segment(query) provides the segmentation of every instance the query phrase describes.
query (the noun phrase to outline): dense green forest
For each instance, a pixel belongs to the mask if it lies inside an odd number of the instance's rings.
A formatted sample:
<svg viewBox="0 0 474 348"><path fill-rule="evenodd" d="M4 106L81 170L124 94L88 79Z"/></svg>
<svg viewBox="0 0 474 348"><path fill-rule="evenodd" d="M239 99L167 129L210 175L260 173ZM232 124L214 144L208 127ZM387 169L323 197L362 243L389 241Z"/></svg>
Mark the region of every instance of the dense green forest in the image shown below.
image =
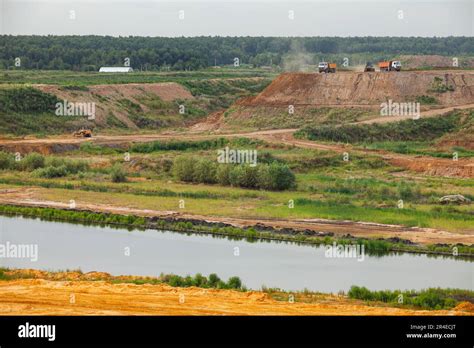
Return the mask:
<svg viewBox="0 0 474 348"><path fill-rule="evenodd" d="M309 54L315 62L322 56L333 56L337 54L343 54L362 59L368 54L372 57L388 58L395 55L405 54L474 55L474 37L425 38L415 37L408 38L396 37L355 37L351 38L331 37L314 37L294 38L272 37L195 37L191 38L139 37L65 36L20 36L2 35L0 39L0 69L15 69L15 59L20 57L22 69L35 69L97 71L101 66L123 66L126 59L130 59L130 66L136 69L149 70L167 69L176 70L192 70L217 65L233 64L236 56L241 64L250 64L256 66L283 65L287 55Z"/></svg>

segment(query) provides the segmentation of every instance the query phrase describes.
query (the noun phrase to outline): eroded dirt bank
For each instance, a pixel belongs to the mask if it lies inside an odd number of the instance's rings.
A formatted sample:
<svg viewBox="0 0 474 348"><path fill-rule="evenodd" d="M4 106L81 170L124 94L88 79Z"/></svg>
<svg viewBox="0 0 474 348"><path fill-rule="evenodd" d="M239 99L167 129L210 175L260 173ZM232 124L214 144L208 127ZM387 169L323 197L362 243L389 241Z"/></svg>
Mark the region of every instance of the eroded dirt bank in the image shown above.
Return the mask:
<svg viewBox="0 0 474 348"><path fill-rule="evenodd" d="M332 295L321 295L312 303L281 301L274 300L266 293L259 291L250 291L244 292L229 290L206 289L193 287L187 288L172 287L164 284L149 285L151 284L138 285L127 283L113 284L112 280L118 281L131 280L137 277L128 276L112 277L105 273L93 272L82 275L76 272L62 273L55 277L62 280L52 280L47 272L29 270L16 272L35 274L35 279L24 279L0 281L0 315L343 315L474 315L472 304L462 303L452 310L436 310L432 311L395 308L387 306L368 306L361 301L351 300L344 296Z"/></svg>

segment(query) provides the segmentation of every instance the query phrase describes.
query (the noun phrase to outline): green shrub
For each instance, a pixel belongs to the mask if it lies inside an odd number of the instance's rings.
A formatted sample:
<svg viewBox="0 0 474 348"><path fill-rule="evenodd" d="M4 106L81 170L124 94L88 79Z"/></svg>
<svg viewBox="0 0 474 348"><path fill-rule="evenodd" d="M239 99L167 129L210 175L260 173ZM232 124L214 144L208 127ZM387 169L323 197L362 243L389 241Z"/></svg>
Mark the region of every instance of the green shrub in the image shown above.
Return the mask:
<svg viewBox="0 0 474 348"><path fill-rule="evenodd" d="M225 186L227 186L231 185L230 178L230 174L232 171L232 165L226 164L222 164L217 167L216 179L218 184Z"/></svg>
<svg viewBox="0 0 474 348"><path fill-rule="evenodd" d="M186 182L193 182L195 177L194 173L195 171L195 166L197 161L194 157L180 156L175 158L172 170L174 174L177 179Z"/></svg>
<svg viewBox="0 0 474 348"><path fill-rule="evenodd" d="M242 287L242 283L239 277L234 276L234 277L229 278L228 282L227 283L228 287L232 289L240 289Z"/></svg>
<svg viewBox="0 0 474 348"><path fill-rule="evenodd" d="M258 168L258 186L263 189L268 189L270 190L273 186L274 179L271 172L270 167L269 165L259 165Z"/></svg>
<svg viewBox="0 0 474 348"><path fill-rule="evenodd" d="M194 170L193 181L197 183L204 183L213 184L217 182L216 177L217 168L216 163L207 159L201 159L196 161L194 165Z"/></svg>
<svg viewBox="0 0 474 348"><path fill-rule="evenodd" d="M165 275L161 275L161 281L175 287L189 287L194 286L206 288L231 289L243 290L244 288L240 279L240 278L235 276L230 278L227 283L222 280L214 273L210 274L208 278L199 273L193 277L189 275L182 277L177 275L171 274Z"/></svg>
<svg viewBox="0 0 474 348"><path fill-rule="evenodd" d="M39 168L43 168L45 165L45 160L44 156L38 153L33 152L24 157L22 161L20 162L21 164L21 169L29 171L32 171Z"/></svg>
<svg viewBox="0 0 474 348"><path fill-rule="evenodd" d="M203 276L199 273L197 273L194 278L193 283L194 286L201 287L207 287L207 278Z"/></svg>
<svg viewBox="0 0 474 348"><path fill-rule="evenodd" d="M110 174L112 182L117 183L125 182L127 181L126 174L123 168L120 164L116 164L111 168L110 173Z"/></svg>
<svg viewBox="0 0 474 348"><path fill-rule="evenodd" d="M87 162L78 160L68 160L60 158L54 157L48 157L41 159L38 155L33 155L29 160L28 165L31 169L35 166L42 165L33 171L34 175L38 177L45 178L53 178L62 177L66 176L70 174L75 174L86 171L90 168Z"/></svg>
<svg viewBox="0 0 474 348"><path fill-rule="evenodd" d="M79 172L83 172L88 170L89 168L89 166L87 162L80 160L68 160L64 162L68 172L72 174L75 174Z"/></svg>
<svg viewBox="0 0 474 348"><path fill-rule="evenodd" d="M246 237L252 239L252 238L256 238L258 235L257 231L253 228L249 228L248 230L247 228L245 235L246 233Z"/></svg>
<svg viewBox="0 0 474 348"><path fill-rule="evenodd" d="M173 165L173 173L177 179L185 182L208 183L218 183L222 185L228 185L245 188L273 190L283 190L291 188L295 186L295 176L286 165L275 162L268 164L260 164L254 167L246 164L236 165L223 164L217 165L217 163L207 159L198 159L194 157L184 156L180 156L175 159Z"/></svg>
<svg viewBox="0 0 474 348"><path fill-rule="evenodd" d="M272 190L283 190L291 188L295 185L295 176L288 167L288 166L277 163L273 163L269 165L269 171L272 178L272 182L270 186L266 187L260 186L260 188Z"/></svg>
<svg viewBox="0 0 474 348"><path fill-rule="evenodd" d="M218 274L212 273L211 275L210 273L208 283L211 287L216 287L218 282L220 281L220 278L216 275Z"/></svg>
<svg viewBox="0 0 474 348"><path fill-rule="evenodd" d="M174 287L180 287L184 285L184 281L181 277L174 275L172 276L171 276L167 282L170 285Z"/></svg>
<svg viewBox="0 0 474 348"><path fill-rule="evenodd" d="M68 171L66 166L64 165L63 165L55 167L56 166L49 166L44 168L40 168L34 171L34 175L43 178L54 178L63 177L68 175Z"/></svg>
<svg viewBox="0 0 474 348"><path fill-rule="evenodd" d="M78 160L72 160L55 157L46 157L44 166L47 167L59 167L64 166L69 174L75 174L79 172L83 172L88 170L89 169L89 165L86 161Z"/></svg>
<svg viewBox="0 0 474 348"><path fill-rule="evenodd" d="M420 191L420 188L416 186L414 187L411 185L404 182L401 182L398 186L398 193L400 198L404 200L413 200L421 197L422 195Z"/></svg>
<svg viewBox="0 0 474 348"><path fill-rule="evenodd" d="M13 154L7 152L1 151L0 152L0 170L13 169L15 166L15 160Z"/></svg>
<svg viewBox="0 0 474 348"><path fill-rule="evenodd" d="M295 177L287 165L282 164L275 162L268 165L261 165L258 171L258 187L262 189L271 190L282 190L289 189L295 186Z"/></svg>
<svg viewBox="0 0 474 348"><path fill-rule="evenodd" d="M231 165L230 167L231 169L229 175L229 182L231 186L239 187L240 185L240 179L243 175L243 166L241 165Z"/></svg>
<svg viewBox="0 0 474 348"><path fill-rule="evenodd" d="M431 96L421 95L423 96L420 96L416 97L416 102L418 102L422 104L437 104L438 102L436 98Z"/></svg>
<svg viewBox="0 0 474 348"><path fill-rule="evenodd" d="M232 171L230 174L230 179L231 185L236 186L247 188L258 188L258 171L257 167L252 167L248 165L236 165L238 166L233 166Z"/></svg>
<svg viewBox="0 0 474 348"><path fill-rule="evenodd" d="M401 304L412 306L420 307L424 309L450 309L458 305L459 299L472 301L474 295L474 291L455 289L449 289L431 288L418 291L413 290L409 291L403 291L397 290L393 291L387 290L375 291L371 291L364 287L352 286L348 293L349 298L358 299L368 301L379 301L399 305L399 299L402 299Z"/></svg>

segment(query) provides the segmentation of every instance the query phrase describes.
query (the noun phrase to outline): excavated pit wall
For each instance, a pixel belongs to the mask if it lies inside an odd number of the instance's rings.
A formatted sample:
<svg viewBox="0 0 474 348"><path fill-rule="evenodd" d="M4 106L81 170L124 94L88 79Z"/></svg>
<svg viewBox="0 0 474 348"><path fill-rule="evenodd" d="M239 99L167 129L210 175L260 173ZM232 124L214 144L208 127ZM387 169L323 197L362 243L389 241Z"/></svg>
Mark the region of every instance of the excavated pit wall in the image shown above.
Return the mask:
<svg viewBox="0 0 474 348"><path fill-rule="evenodd" d="M395 102L405 102L412 101L421 96L431 96L437 99L439 106L450 106L474 103L474 72L439 71L407 72L384 72L364 73L340 72L333 74L305 73L284 73L277 77L268 87L255 97L242 99L236 105L247 106L272 106L297 105L344 106L365 105L369 106L379 104L390 99ZM454 91L436 92L432 89L436 86L435 78L441 79L438 84L454 87Z"/></svg>

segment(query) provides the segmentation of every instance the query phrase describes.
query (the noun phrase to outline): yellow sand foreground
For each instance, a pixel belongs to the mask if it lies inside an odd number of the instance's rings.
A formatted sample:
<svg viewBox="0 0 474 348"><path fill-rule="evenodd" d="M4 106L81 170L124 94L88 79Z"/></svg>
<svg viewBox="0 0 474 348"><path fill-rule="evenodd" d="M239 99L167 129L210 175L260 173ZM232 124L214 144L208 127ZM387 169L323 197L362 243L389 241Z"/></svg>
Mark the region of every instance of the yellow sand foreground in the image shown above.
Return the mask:
<svg viewBox="0 0 474 348"><path fill-rule="evenodd" d="M83 276L76 280L21 279L0 281L0 315L474 315L474 304L462 303L452 310L426 311L367 305L362 302L335 295L320 295L314 303L308 303L277 301L264 292L254 291L243 292L230 290L204 289L195 287L185 288L172 287L164 284L153 285L149 284L139 285L128 283L114 283L108 280L85 280Z"/></svg>

